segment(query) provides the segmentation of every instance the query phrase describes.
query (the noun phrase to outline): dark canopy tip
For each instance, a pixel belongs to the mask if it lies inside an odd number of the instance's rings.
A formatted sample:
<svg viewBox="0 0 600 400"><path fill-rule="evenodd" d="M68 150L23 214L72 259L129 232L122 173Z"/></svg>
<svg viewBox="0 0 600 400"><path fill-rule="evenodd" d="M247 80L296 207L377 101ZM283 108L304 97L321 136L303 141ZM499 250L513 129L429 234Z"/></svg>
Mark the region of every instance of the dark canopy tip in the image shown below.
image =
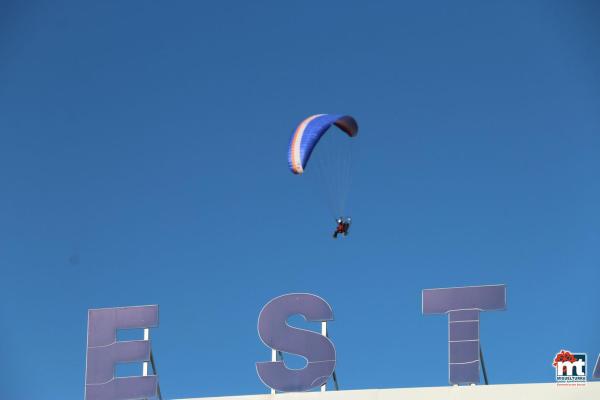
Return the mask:
<svg viewBox="0 0 600 400"><path fill-rule="evenodd" d="M356 136L358 132L358 125L356 121L353 117L347 115L339 118L335 123L336 126L351 136Z"/></svg>

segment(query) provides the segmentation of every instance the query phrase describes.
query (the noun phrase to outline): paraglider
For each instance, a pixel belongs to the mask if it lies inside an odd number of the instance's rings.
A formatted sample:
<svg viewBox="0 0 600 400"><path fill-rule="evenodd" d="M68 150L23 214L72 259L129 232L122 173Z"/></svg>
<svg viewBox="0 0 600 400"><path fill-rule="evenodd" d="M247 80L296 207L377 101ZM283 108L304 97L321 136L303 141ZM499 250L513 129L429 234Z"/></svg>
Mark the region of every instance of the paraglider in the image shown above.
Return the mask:
<svg viewBox="0 0 600 400"><path fill-rule="evenodd" d="M351 223L351 218L348 218L340 217L336 220L337 224L337 225L336 229L333 234L333 238L336 239L339 234L343 234L343 236L347 236Z"/></svg>
<svg viewBox="0 0 600 400"><path fill-rule="evenodd" d="M355 119L349 115L327 114L317 114L304 119L295 130L291 138L288 150L288 163L290 171L296 175L303 175L311 158L318 144L326 133L334 126L346 134L346 138L334 132L326 136L335 135L331 148L316 151L320 158L316 165L316 173L324 185L329 198L331 210L336 218L336 229L332 237L336 238L340 234L347 236L351 221L349 217L345 217L345 203L350 177L350 162L349 139L358 135L358 125Z"/></svg>

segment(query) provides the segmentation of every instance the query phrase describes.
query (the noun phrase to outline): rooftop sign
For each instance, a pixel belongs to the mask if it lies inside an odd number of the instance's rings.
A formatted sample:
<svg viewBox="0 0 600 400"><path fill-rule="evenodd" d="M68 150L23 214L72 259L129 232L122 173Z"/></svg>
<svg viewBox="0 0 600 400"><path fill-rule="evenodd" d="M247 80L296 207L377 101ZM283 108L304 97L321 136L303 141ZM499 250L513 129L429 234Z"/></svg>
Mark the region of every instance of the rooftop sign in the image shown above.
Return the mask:
<svg viewBox="0 0 600 400"><path fill-rule="evenodd" d="M115 367L117 363L123 363L142 362L150 360L151 349L150 340L117 341L117 329L149 328L158 326L158 305L149 306L94 309L88 311L88 330L85 387L85 400L124 400L148 398L155 397L157 393L158 376L120 377L115 377Z"/></svg>
<svg viewBox="0 0 600 400"><path fill-rule="evenodd" d="M296 392L309 391L323 386L333 374L335 380L336 353L334 344L326 335L326 323L334 319L331 306L321 297L306 293L291 293L274 298L265 305L259 314L257 329L260 340L272 350L272 361L260 361L255 364L259 379L274 392ZM161 398L158 375L147 375L147 362L152 360L151 344L147 332L158 325L158 305L112 308L88 310L88 336L85 383L85 400L127 400ZM481 312L505 310L506 306L506 285L488 285L422 290L422 314L448 314L448 353L449 382L454 385L476 384L480 382L479 370L482 365L479 329ZM115 376L115 366L119 363L130 363L135 362L145 363L143 376L121 377ZM292 315L301 315L308 321L322 323L321 333L290 326L287 321ZM503 390L478 391L469 389L474 398L482 399L518 398L529 399L534 397L514 396ZM301 369L289 369L277 353L291 353L307 358L307 365ZM144 340L117 341L117 329L145 329ZM435 389L440 392L435 395L423 392L414 399L455 398L453 389ZM592 376L600 380L600 355ZM541 395L549 391L544 388L536 399L561 398ZM593 389L584 389L590 393L598 393L599 384ZM268 400L265 394L261 399Z"/></svg>
<svg viewBox="0 0 600 400"><path fill-rule="evenodd" d="M266 304L260 312L258 322L258 334L264 344L274 350L304 356L307 360L306 368L293 370L286 367L282 360L256 363L257 374L265 385L277 391L290 392L306 391L323 386L334 372L336 360L336 355L334 345L327 337L312 331L291 327L287 323L288 318L297 314L301 315L308 321L322 322L333 320L333 312L329 304L324 300L316 295L303 293L294 293L277 297Z"/></svg>
<svg viewBox="0 0 600 400"><path fill-rule="evenodd" d="M492 286L479 286L433 289L424 289L422 295L422 308L423 314L448 314L448 322L449 380L450 384L472 384L480 382L480 367L481 363L480 354L479 315L481 311L505 310L506 306L506 285L494 285Z"/></svg>

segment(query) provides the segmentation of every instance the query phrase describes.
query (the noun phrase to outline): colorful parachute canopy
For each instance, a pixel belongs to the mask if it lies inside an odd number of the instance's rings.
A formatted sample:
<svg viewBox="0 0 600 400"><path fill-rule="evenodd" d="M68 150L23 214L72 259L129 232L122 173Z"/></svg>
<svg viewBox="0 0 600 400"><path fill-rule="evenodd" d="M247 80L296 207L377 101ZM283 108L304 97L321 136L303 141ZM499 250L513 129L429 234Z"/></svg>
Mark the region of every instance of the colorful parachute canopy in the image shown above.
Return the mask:
<svg viewBox="0 0 600 400"><path fill-rule="evenodd" d="M353 117L349 116L329 114L318 114L309 117L302 121L292 136L288 152L288 162L290 170L295 174L302 174L307 163L315 147L325 132L333 125L335 125L351 137L357 136L358 131L358 127L357 123Z"/></svg>

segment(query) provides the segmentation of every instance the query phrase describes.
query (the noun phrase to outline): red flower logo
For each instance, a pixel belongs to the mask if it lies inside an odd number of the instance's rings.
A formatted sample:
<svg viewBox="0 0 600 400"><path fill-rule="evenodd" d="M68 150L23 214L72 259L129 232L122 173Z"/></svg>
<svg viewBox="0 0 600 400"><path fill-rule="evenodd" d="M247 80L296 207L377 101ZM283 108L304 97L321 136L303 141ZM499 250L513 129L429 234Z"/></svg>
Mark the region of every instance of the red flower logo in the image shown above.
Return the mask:
<svg viewBox="0 0 600 400"><path fill-rule="evenodd" d="M577 360L574 355L569 352L570 351L561 350L561 352L557 354L552 365L557 368L558 362L576 362ZM566 374L567 370L566 372L567 367L563 365L563 374Z"/></svg>

